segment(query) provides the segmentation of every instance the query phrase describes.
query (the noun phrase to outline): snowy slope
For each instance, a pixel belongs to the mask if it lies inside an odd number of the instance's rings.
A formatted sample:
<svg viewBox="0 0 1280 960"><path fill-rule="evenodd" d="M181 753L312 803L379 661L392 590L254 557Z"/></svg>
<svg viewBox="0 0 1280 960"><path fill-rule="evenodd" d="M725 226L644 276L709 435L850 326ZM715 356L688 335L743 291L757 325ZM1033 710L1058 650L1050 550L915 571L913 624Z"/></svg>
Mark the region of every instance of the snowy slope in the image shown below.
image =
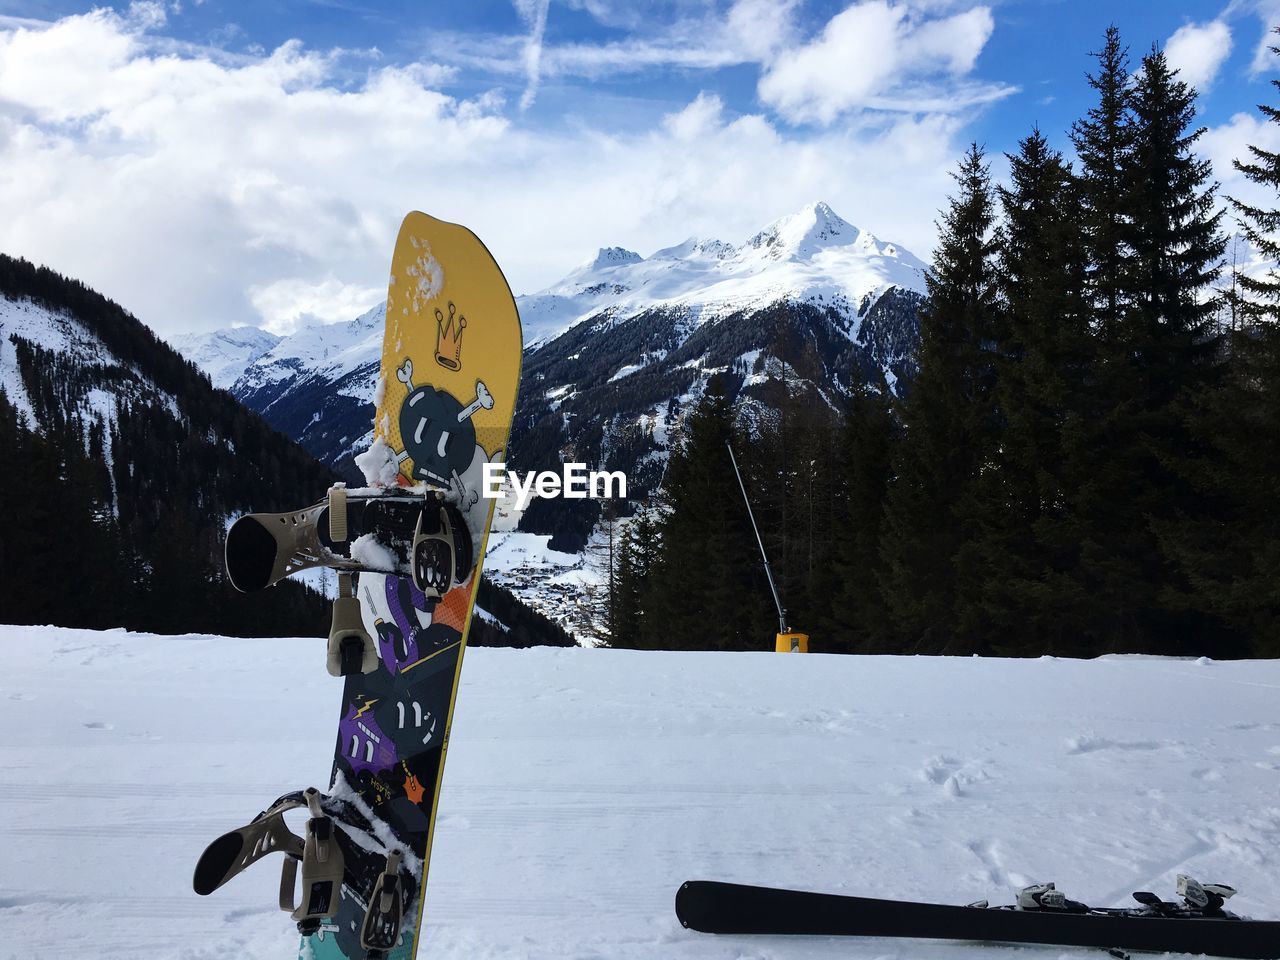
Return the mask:
<svg viewBox="0 0 1280 960"><path fill-rule="evenodd" d="M892 285L923 293L926 264L898 245L881 240L841 219L826 203L817 202L775 222L738 247L716 240L691 239L646 257L618 248L607 248L562 281L538 293L518 299L526 345L549 341L575 324L606 311L617 321L657 308L678 307L689 311L696 323L748 308L761 308L782 299L833 307L852 320L865 298L874 300Z"/></svg>
<svg viewBox="0 0 1280 960"><path fill-rule="evenodd" d="M1050 879L1090 903L1122 903L1135 888L1171 894L1177 871L1239 886L1239 912L1280 919L1274 893L1280 778L1279 662L1220 662L1125 658L1090 661L638 653L617 651L476 649L467 653L437 830L422 957L647 960L857 960L881 957L978 960L1009 957L1094 959L1097 952L902 941L711 937L681 930L671 908L678 883L698 877L962 903L983 897L1005 902L1021 884ZM294 955L289 920L273 908L278 877L268 862L206 899L190 893L190 872L206 841L251 817L282 791L327 779L339 691L323 670L320 639L258 641L4 627L0 639L10 656L0 682L0 741L1 957L105 960L280 960Z"/></svg>
<svg viewBox="0 0 1280 960"><path fill-rule="evenodd" d="M177 420L184 419L173 395L162 390L135 369L121 362L96 335L68 314L39 305L28 299L0 296L0 386L31 428L41 428L21 376L14 336L56 354L65 365L95 368L115 367L114 373L103 378L102 385L89 388L65 385L59 392L66 405L64 415L76 414L87 424L95 420L108 427L115 422L121 401L142 402L165 409ZM111 458L109 430L105 430L106 458Z"/></svg>
<svg viewBox="0 0 1280 960"><path fill-rule="evenodd" d="M343 386L344 395L366 402L372 401L385 324L385 303L346 323L309 326L285 338L279 338L275 344L256 358L236 381L236 394L258 390L291 378L301 373L334 382L342 382L353 372L362 372L372 365L374 376Z"/></svg>
<svg viewBox="0 0 1280 960"><path fill-rule="evenodd" d="M372 400L376 384L385 324L385 303L348 322L325 326L309 326L281 340L242 370L231 389L236 398L264 416L273 425L339 471L347 470L350 480L356 477L351 458L367 449L372 439Z"/></svg>
<svg viewBox="0 0 1280 960"><path fill-rule="evenodd" d="M37 426L35 414L20 372L16 347L10 338L16 336L40 347L88 363L99 363L110 356L100 339L68 315L50 310L27 299L10 299L0 295L0 387L32 427Z"/></svg>

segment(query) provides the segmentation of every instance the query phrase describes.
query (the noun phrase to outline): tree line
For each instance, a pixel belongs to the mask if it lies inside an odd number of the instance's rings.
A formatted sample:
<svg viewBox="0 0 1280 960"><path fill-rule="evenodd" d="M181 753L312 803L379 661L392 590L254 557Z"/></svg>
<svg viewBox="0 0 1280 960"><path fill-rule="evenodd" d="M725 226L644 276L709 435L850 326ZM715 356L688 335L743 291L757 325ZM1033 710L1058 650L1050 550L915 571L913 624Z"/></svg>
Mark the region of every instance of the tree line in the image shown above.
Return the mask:
<svg viewBox="0 0 1280 960"><path fill-rule="evenodd" d="M713 381L672 452L662 493L612 538L604 619L614 646L770 650L776 620L755 541L729 466L726 442L738 452L793 628L812 633L812 649L846 652L1089 656L1119 651L1225 657L1280 656L1280 271L1280 212L1219 196L1210 163L1196 154L1195 94L1155 47L1134 66L1116 28L1110 28L1089 77L1095 102L1071 128L1072 162L1035 129L1009 155L1008 185L994 184L985 150L973 144L955 170L956 187L942 215L911 380L855 385L842 411L785 386L770 417L752 416L749 430L723 383ZM1271 268L1259 276L1224 267L1225 231L1232 221ZM1280 156L1255 147L1235 165L1249 180L1280 192ZM1280 110L1262 106L1268 120L1280 123ZM785 371L787 346L775 354Z"/></svg>
<svg viewBox="0 0 1280 960"><path fill-rule="evenodd" d="M10 465L7 493L12 508L0 528L0 609L6 622L97 628L123 627L160 633L203 633L240 636L327 634L327 604L323 596L295 582L250 596L237 593L222 570L223 525L227 516L257 502L283 500L282 492L328 481L330 473L284 439L256 423L239 433L234 454L220 437L204 435L147 396L116 392L114 420L86 416L78 399L101 382L116 388L131 373L110 366L84 365L14 337L26 397L40 429L35 429L0 388L0 449ZM277 478L285 487L254 488L267 477ZM252 465L237 462L237 453L254 458Z"/></svg>

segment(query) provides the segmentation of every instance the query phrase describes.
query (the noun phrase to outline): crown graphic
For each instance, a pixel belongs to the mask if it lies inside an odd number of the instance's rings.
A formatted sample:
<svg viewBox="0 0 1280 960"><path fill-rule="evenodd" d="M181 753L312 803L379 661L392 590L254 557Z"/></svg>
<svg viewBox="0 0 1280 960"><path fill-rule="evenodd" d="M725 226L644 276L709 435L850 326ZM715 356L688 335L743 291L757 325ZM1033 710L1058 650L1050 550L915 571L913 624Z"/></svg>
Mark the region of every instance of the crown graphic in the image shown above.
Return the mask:
<svg viewBox="0 0 1280 960"><path fill-rule="evenodd" d="M461 368L462 339L467 323L465 316L457 314L454 303L449 302L447 306L448 312L448 319L439 308L434 309L437 322L437 337L435 351L436 361L442 366L454 372Z"/></svg>

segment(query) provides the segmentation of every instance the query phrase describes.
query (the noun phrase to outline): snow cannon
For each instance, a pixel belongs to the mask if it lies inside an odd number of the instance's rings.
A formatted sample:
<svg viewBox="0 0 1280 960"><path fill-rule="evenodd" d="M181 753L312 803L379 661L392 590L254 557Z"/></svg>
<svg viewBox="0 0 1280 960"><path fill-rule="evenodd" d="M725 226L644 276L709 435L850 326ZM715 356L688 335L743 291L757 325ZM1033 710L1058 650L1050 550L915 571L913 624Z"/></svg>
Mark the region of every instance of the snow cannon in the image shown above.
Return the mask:
<svg viewBox="0 0 1280 960"><path fill-rule="evenodd" d="M725 441L733 467L759 547L765 572L778 613L779 632L775 635L775 651L782 653L801 653L808 652L809 635L792 632L788 626L785 610L782 604L771 570L742 476L731 443Z"/></svg>
<svg viewBox="0 0 1280 960"><path fill-rule="evenodd" d="M779 653L808 653L809 635L803 633L781 632L776 635L776 643L775 650Z"/></svg>

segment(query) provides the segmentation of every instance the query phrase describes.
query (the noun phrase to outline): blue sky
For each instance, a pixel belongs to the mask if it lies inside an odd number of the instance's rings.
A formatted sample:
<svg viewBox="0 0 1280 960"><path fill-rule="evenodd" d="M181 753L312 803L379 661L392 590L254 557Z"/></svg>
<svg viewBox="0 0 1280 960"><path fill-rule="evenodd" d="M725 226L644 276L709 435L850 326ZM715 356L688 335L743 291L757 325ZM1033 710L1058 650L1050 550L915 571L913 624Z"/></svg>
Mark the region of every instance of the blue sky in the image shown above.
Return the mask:
<svg viewBox="0 0 1280 960"><path fill-rule="evenodd" d="M1268 13L1280 24L1280 5L1186 0L1174 3L1149 0L1012 0L988 4L996 24L975 65L977 77L1018 88L975 119L970 130L994 149L1005 149L1035 123L1056 135L1089 105L1090 92L1083 78L1106 25L1118 25L1136 59L1154 43L1164 45L1180 27L1220 20L1231 29L1230 53L1200 100L1205 123L1216 124L1268 97L1267 75L1250 70ZM253 56L295 39L316 50L348 49L353 82L362 77L370 61L366 51L378 50L381 63L412 63L424 57L462 67L447 88L467 96L498 88L516 105L528 86L526 74L497 71L469 62L486 43L495 59L517 53L534 30L529 18L510 0L477 0L454 3L356 0L260 0L241 2L186 0L170 7L163 34L191 43ZM651 118L678 109L705 90L717 93L732 112L752 113L763 107L757 94L759 70L749 63L706 68L661 64L588 76L562 75L541 79L534 102L519 112L522 123L553 126L587 118L604 126L634 123L636 111ZM606 47L646 39L670 43L669 30L682 23L693 29L718 6L710 3L548 3L543 38L544 51L575 45ZM100 3L0 0L0 13L50 20L89 11ZM813 35L851 3L816 0L796 5L795 18L802 35ZM467 56L450 57L450 45L458 37L467 37ZM938 9L965 9L979 4L935 3Z"/></svg>
<svg viewBox="0 0 1280 960"><path fill-rule="evenodd" d="M1228 162L1248 143L1275 145L1254 104L1276 101L1274 55L1258 53L1267 25L1280 23L1280 0L1170 3L1024 0L686 0L649 4L594 0L441 3L304 0L137 2L104 9L60 0L0 0L0 164L1 250L37 259L101 287L165 333L250 322L280 330L346 318L377 300L398 216L414 207L471 225L494 250L518 293L545 287L603 245L622 244L646 253L694 234L737 241L809 201L826 199L843 217L929 257L955 157L974 138L998 156L1036 125L1068 153L1067 129L1092 101L1084 76L1108 23L1119 26L1135 59L1157 42L1201 91L1201 120L1211 130L1203 145L1227 191L1243 191Z"/></svg>

